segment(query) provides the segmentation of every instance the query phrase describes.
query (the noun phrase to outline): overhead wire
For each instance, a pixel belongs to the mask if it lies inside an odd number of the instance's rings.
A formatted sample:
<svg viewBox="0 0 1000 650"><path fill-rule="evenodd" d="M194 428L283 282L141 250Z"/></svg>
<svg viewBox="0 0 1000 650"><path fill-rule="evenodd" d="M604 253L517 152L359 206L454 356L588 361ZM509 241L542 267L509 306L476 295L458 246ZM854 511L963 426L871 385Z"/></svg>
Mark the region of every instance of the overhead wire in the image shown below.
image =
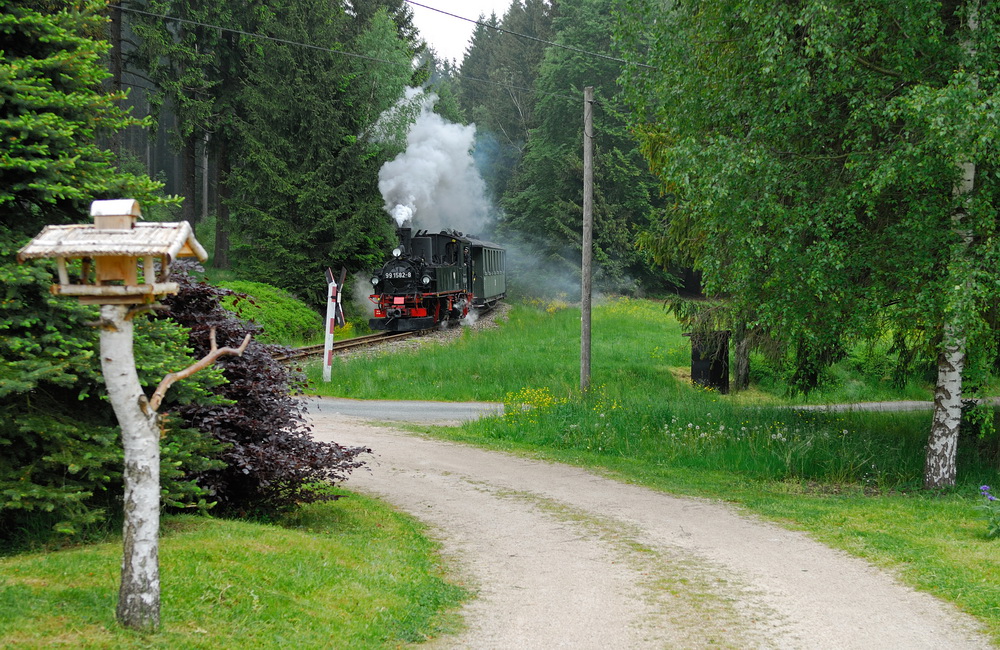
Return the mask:
<svg viewBox="0 0 1000 650"><path fill-rule="evenodd" d="M399 61L392 61L355 53L288 39L284 39L263 34L241 30L165 14L159 14L121 5L111 5L111 7L120 11L143 15L154 18L202 27L297 47L301 47L389 65L399 65ZM585 54L628 64L628 61L566 46L510 31L456 15L408 0L403 1L457 18L499 30L512 35L579 52ZM520 87L496 81L459 74L455 74L453 78L467 80L535 94L575 100L579 98L559 93L547 92L531 88Z"/></svg>
<svg viewBox="0 0 1000 650"><path fill-rule="evenodd" d="M478 20L465 17L440 9L423 4L414 0L403 0L408 4L426 9L451 17L478 25L501 33L508 34L547 45L619 63L638 66L652 69L654 66L629 61L624 59L571 46L512 31L502 27Z"/></svg>
<svg viewBox="0 0 1000 650"><path fill-rule="evenodd" d="M263 34L245 31L164 14L159 14L119 5L111 5L116 10L144 15L165 20L208 28L250 37L262 39L278 43L328 52L365 60L392 65L396 65L399 63L346 51L285 39L270 36Z"/></svg>

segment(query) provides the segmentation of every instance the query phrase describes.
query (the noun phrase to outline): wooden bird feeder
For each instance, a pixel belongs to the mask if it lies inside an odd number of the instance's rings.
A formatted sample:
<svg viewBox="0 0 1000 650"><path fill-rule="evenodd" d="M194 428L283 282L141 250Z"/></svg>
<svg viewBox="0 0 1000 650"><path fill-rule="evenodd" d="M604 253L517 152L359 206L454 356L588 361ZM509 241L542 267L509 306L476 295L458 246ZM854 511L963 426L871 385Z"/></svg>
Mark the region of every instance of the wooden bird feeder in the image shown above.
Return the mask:
<svg viewBox="0 0 1000 650"><path fill-rule="evenodd" d="M134 304L153 303L159 295L178 293L178 284L168 281L171 263L178 257L196 257L201 261L207 260L207 253L195 238L193 230L188 222L172 223L143 223L138 202L133 199L94 200L90 209L95 224L49 225L17 253L19 261L40 258L56 258L60 283L51 287L52 294L77 296L81 302L95 304ZM79 274L71 281L69 263L73 260L80 260Z"/></svg>

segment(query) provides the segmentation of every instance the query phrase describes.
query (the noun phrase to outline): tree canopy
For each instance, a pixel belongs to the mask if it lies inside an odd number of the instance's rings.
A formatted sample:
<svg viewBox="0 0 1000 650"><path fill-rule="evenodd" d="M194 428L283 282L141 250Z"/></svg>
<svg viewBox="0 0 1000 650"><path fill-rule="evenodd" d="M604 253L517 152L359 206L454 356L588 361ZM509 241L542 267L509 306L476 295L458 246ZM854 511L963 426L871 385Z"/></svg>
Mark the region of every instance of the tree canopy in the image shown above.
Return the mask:
<svg viewBox="0 0 1000 650"><path fill-rule="evenodd" d="M886 2L780 2L763 5L747 0L717 2L626 0L619 15L618 37L625 48L640 54L651 68L630 65L622 79L627 99L634 110L633 125L652 168L676 202L665 215L658 248L686 254L703 273L707 292L724 297L751 322L796 347L804 378L837 356L848 338L892 332L902 346L942 350L958 330L971 351L972 373L992 362L993 328L988 315L998 289L995 272L1000 127L996 119L1000 24L995 3L919 1L897 8ZM976 165L972 192L958 192L964 162Z"/></svg>
<svg viewBox="0 0 1000 650"><path fill-rule="evenodd" d="M329 51L296 47L273 41L261 42L246 63L246 75L236 119L233 172L229 178L237 239L235 265L245 276L280 286L316 303L322 302L325 286L322 280L324 267L343 265L355 271L375 264L393 233L377 187L377 171L389 154L368 134L382 113L396 102L412 77L412 48L398 37L394 23L385 11L378 11L352 44L363 48L369 58L351 58ZM296 1L274 13L264 28L282 38L303 40L335 50L352 48L340 44L352 19L330 3Z"/></svg>
<svg viewBox="0 0 1000 650"><path fill-rule="evenodd" d="M561 2L552 26L557 44L576 49L551 47L546 51L535 86L538 126L531 131L525 149L503 201L507 213L501 228L509 235L519 234L531 244L537 256L550 262L564 274L575 275L580 264L583 181L582 141L583 87L597 87L594 139L595 163L594 195L595 203L595 262L601 272L597 283L605 289L634 290L636 274L645 273L635 247L636 231L647 224L657 196L655 179L650 174L615 104L621 64L611 58L611 0L569 0ZM587 52L603 53L609 58L601 58Z"/></svg>

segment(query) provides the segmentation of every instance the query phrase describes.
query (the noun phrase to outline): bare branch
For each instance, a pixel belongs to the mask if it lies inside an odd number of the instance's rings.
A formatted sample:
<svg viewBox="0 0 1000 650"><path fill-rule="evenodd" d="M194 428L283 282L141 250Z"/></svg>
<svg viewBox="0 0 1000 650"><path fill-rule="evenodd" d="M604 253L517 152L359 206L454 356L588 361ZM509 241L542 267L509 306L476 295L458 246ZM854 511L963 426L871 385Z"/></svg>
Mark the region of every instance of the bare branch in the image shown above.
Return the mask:
<svg viewBox="0 0 1000 650"><path fill-rule="evenodd" d="M845 52L846 56L852 59L864 67L879 73L896 78L905 78L902 73L880 66L850 52Z"/></svg>
<svg viewBox="0 0 1000 650"><path fill-rule="evenodd" d="M169 387L175 382L186 378L211 365L221 356L230 355L242 356L250 341L251 335L247 334L239 348L226 347L219 349L217 345L215 327L210 329L211 348L209 354L185 369L166 375L160 383L150 400L149 409L152 413L157 411Z"/></svg>

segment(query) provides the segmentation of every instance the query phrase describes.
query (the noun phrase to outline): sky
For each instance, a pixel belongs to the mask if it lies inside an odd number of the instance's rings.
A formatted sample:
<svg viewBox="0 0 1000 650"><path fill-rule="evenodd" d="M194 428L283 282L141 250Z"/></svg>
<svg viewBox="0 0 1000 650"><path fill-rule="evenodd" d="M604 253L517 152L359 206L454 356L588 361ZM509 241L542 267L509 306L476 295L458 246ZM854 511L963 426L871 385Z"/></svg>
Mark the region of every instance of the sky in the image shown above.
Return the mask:
<svg viewBox="0 0 1000 650"><path fill-rule="evenodd" d="M433 47L442 58L456 60L460 65L475 26L473 23L439 13L410 3L414 16L413 20L422 37ZM474 20L478 19L481 13L487 16L494 12L501 18L513 0L414 0L423 5Z"/></svg>

